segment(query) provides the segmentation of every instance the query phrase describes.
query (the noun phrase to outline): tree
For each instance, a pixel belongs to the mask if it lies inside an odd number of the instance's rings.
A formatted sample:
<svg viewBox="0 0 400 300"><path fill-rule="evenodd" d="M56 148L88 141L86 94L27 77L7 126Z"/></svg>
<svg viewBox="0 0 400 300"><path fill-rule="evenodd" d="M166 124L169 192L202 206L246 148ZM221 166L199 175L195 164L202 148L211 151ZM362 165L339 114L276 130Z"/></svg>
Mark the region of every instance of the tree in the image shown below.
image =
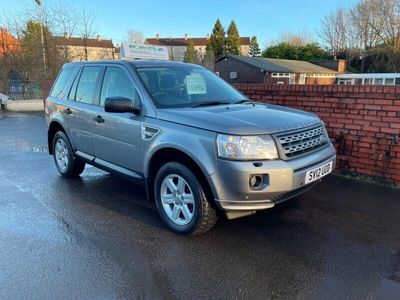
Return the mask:
<svg viewBox="0 0 400 300"><path fill-rule="evenodd" d="M81 13L75 9L71 0L54 0L52 1L40 1L40 9L37 9L37 2L29 1L30 5L28 5L19 11L8 11L0 14L0 27L7 29L9 33L18 40L18 50L6 57L0 57L0 70L1 76L0 81L6 81L8 74L17 74L18 78L29 80L38 80L46 77L54 79L63 63L67 62L73 59L87 59L89 55L88 50L88 40L96 35L95 19L94 15L85 11ZM75 55L78 51L67 51L66 45L61 44L62 38L57 38L64 35L69 36L78 36L83 40L85 51L77 57L71 57L71 55ZM43 45L42 47L40 29L42 23L43 30ZM45 68L47 72L43 72Z"/></svg>
<svg viewBox="0 0 400 300"><path fill-rule="evenodd" d="M386 62L389 66L388 69L393 72L397 72L400 68L400 0L375 0L370 2L370 8L374 10L373 16L375 20L371 25L373 30L378 37L379 40L375 48L372 52L376 55L378 53L386 55Z"/></svg>
<svg viewBox="0 0 400 300"><path fill-rule="evenodd" d="M80 28L79 29L80 23L80 16L79 12L73 5L72 0L54 0L52 1L47 1L41 4L42 6L46 4L43 8L44 10L44 14L45 22L54 34L55 35L61 36L65 34L69 36L73 36L79 34Z"/></svg>
<svg viewBox="0 0 400 300"><path fill-rule="evenodd" d="M88 12L85 10L83 10L80 18L81 22L80 27L80 35L83 41L84 51L84 60L88 60L89 56L88 51L88 40L96 35L97 31L96 27L95 26L95 15L92 13Z"/></svg>
<svg viewBox="0 0 400 300"><path fill-rule="evenodd" d="M349 17L348 13L345 9L341 8L337 8L337 9L324 17L322 24L322 30L320 34L322 38L329 46L333 55L333 58L336 59L340 53L344 52L347 47L349 26Z"/></svg>
<svg viewBox="0 0 400 300"><path fill-rule="evenodd" d="M206 51L203 58L202 63L202 65L209 69L209 70L214 71L215 65L215 56L213 48L211 44L211 41L209 41L206 46Z"/></svg>
<svg viewBox="0 0 400 300"><path fill-rule="evenodd" d="M292 45L299 46L303 46L307 44L312 43L313 41L312 35L308 32L307 31L303 31L295 32L286 31L280 33L280 38L279 38L277 43L281 43L284 42Z"/></svg>
<svg viewBox="0 0 400 300"><path fill-rule="evenodd" d="M281 43L267 47L262 53L262 56L268 58L292 59L299 59L298 54L298 47L290 44L286 42L281 42Z"/></svg>
<svg viewBox="0 0 400 300"><path fill-rule="evenodd" d="M16 55L20 50L20 46L18 40L9 33L7 29L1 27L4 24L0 24L0 91L4 93L7 89L8 79L13 70L18 64L15 59Z"/></svg>
<svg viewBox="0 0 400 300"><path fill-rule="evenodd" d="M210 45L213 51L215 59L216 59L225 54L225 32L223 27L219 19L217 19L217 20L212 31L212 33L210 39Z"/></svg>
<svg viewBox="0 0 400 300"><path fill-rule="evenodd" d="M3 56L9 55L17 51L19 47L19 43L17 39L12 36L8 31L7 29L0 27L0 57L5 57Z"/></svg>
<svg viewBox="0 0 400 300"><path fill-rule="evenodd" d="M331 59L331 55L324 49L318 44L314 42L315 43L310 43L305 45L305 46L299 48L299 58L300 60L309 61L314 61Z"/></svg>
<svg viewBox="0 0 400 300"><path fill-rule="evenodd" d="M227 36L225 42L225 53L228 54L236 55L240 55L240 36L235 22L231 21L227 31Z"/></svg>
<svg viewBox="0 0 400 300"><path fill-rule="evenodd" d="M317 43L313 43L307 44L303 46L298 46L290 44L286 42L281 42L281 43L269 47L264 50L262 54L263 57L270 58L286 59L295 60L300 60L311 61L328 59L330 57L328 52L321 48Z"/></svg>
<svg viewBox="0 0 400 300"><path fill-rule="evenodd" d="M131 44L136 44L134 43L143 44L145 40L145 38L142 32L141 31L137 31L133 29L129 29L126 34L125 38L123 40L128 43Z"/></svg>
<svg viewBox="0 0 400 300"><path fill-rule="evenodd" d="M256 36L253 36L250 41L249 52L249 56L256 57L262 56L261 55L261 51L259 47Z"/></svg>
<svg viewBox="0 0 400 300"><path fill-rule="evenodd" d="M198 54L194 47L193 39L192 41L190 38L188 45L187 43L187 48L185 53L184 56L184 62L198 64L199 62Z"/></svg>
<svg viewBox="0 0 400 300"><path fill-rule="evenodd" d="M388 0L362 0L354 6L350 11L351 20L354 33L356 34L353 43L356 43L356 47L360 49L359 56L361 59L361 72L365 72L365 58L369 55L371 55L374 48L381 41L380 36L381 36L384 24L381 17L381 4Z"/></svg>
<svg viewBox="0 0 400 300"><path fill-rule="evenodd" d="M21 42L23 49L22 53L27 62L31 62L26 65L27 69L25 71L30 77L37 78L43 78L43 74L46 78L52 71L52 67L49 61L54 59L54 57L50 58L50 51L53 57L55 53L50 50L50 42L52 38L52 34L47 26L43 26L44 45L41 41L42 33L42 25L38 22L33 20L29 20L26 24L26 28L22 30L22 38ZM45 61L43 56L47 59Z"/></svg>

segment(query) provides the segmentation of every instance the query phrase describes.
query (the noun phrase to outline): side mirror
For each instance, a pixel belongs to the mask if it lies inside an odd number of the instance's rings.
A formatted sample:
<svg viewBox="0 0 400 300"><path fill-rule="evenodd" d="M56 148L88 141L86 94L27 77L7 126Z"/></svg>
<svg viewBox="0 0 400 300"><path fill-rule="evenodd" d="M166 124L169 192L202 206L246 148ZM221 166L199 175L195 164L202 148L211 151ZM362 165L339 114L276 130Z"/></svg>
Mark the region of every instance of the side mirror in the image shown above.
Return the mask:
<svg viewBox="0 0 400 300"><path fill-rule="evenodd" d="M138 104L134 105L134 101L128 98L122 97L109 97L105 99L105 104L104 108L106 112L119 113L131 112L136 114L140 112L140 104Z"/></svg>

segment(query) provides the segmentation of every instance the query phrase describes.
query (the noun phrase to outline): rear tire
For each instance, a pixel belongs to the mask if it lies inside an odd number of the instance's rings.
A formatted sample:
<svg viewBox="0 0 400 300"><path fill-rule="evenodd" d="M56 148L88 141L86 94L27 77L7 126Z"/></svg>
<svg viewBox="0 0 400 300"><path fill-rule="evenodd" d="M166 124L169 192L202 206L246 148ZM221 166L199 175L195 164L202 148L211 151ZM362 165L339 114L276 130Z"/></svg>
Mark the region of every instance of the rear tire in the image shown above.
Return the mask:
<svg viewBox="0 0 400 300"><path fill-rule="evenodd" d="M85 167L85 163L80 160L76 157L74 153L70 142L68 138L64 132L58 131L55 135L53 139L53 155L56 167L61 176L67 178L77 177L83 172Z"/></svg>
<svg viewBox="0 0 400 300"><path fill-rule="evenodd" d="M169 229L174 232L179 234L196 235L201 234L209 230L214 226L218 219L216 211L212 207L207 198L204 190L200 183L192 172L185 166L176 162L169 162L162 166L158 172L155 180L154 191L156 206L162 220Z"/></svg>

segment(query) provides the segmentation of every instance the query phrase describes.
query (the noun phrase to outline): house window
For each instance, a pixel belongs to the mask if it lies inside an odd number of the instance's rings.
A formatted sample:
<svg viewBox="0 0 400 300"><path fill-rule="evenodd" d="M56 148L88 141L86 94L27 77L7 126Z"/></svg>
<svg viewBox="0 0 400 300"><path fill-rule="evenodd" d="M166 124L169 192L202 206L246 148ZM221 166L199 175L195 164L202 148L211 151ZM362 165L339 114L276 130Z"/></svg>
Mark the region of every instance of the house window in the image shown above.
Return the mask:
<svg viewBox="0 0 400 300"><path fill-rule="evenodd" d="M372 80L368 78L364 78L366 79L363 79L363 85L371 85L372 84Z"/></svg>
<svg viewBox="0 0 400 300"><path fill-rule="evenodd" d="M383 85L384 83L384 79L380 78L374 78L372 84L375 85Z"/></svg>
<svg viewBox="0 0 400 300"><path fill-rule="evenodd" d="M326 74L320 73L308 73L307 72L306 77L315 78L328 78L335 77L335 74L331 74L327 73Z"/></svg>
<svg viewBox="0 0 400 300"><path fill-rule="evenodd" d="M271 77L274 78L289 78L290 76L290 74L288 73L272 73Z"/></svg>
<svg viewBox="0 0 400 300"><path fill-rule="evenodd" d="M238 77L238 72L236 71L231 71L230 74L230 79L237 79Z"/></svg>
<svg viewBox="0 0 400 300"><path fill-rule="evenodd" d="M350 79L339 79L338 82L339 85L350 85L352 84L352 80Z"/></svg>
<svg viewBox="0 0 400 300"><path fill-rule="evenodd" d="M386 78L385 81L385 83L383 84L388 85L395 85L395 79L393 78Z"/></svg>

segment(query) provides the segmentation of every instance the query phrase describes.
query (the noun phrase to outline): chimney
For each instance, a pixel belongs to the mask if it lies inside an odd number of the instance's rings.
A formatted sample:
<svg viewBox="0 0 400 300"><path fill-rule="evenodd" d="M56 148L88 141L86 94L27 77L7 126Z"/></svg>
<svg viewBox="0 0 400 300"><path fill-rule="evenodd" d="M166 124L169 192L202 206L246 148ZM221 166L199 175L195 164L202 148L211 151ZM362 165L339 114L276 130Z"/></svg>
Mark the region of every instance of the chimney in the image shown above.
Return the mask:
<svg viewBox="0 0 400 300"><path fill-rule="evenodd" d="M100 42L101 38L100 35L96 35L98 36L96 37L98 42Z"/></svg>
<svg viewBox="0 0 400 300"><path fill-rule="evenodd" d="M206 38L208 41L210 39L210 35L211 34L207 33Z"/></svg>
<svg viewBox="0 0 400 300"><path fill-rule="evenodd" d="M346 71L346 60L339 60L338 65L338 69L336 70L340 73L345 73Z"/></svg>
<svg viewBox="0 0 400 300"><path fill-rule="evenodd" d="M69 37L69 36L68 32L64 32L64 39L68 39Z"/></svg>
<svg viewBox="0 0 400 300"><path fill-rule="evenodd" d="M156 40L159 40L160 36L158 32L156 35Z"/></svg>
<svg viewBox="0 0 400 300"><path fill-rule="evenodd" d="M189 39L188 38L188 34L186 32L184 36L185 40Z"/></svg>

